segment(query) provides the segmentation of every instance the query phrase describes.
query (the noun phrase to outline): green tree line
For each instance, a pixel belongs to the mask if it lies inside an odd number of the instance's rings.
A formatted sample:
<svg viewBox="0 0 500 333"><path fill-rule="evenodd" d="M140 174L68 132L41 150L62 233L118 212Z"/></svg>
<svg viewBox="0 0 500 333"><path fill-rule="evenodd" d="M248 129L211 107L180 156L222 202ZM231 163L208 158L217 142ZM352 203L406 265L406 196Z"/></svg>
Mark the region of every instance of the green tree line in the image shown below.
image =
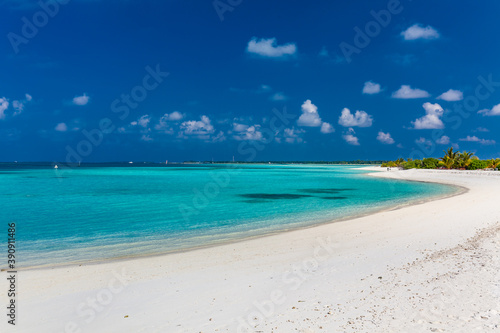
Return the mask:
<svg viewBox="0 0 500 333"><path fill-rule="evenodd" d="M497 170L500 166L500 159L481 160L472 152L463 151L463 152L456 151L451 147L444 151L445 155L439 159L435 158L425 158L421 160L417 159L409 159L405 161L402 157L394 161L390 161L382 164L382 167L398 167L406 169L455 169L468 170L491 169Z"/></svg>

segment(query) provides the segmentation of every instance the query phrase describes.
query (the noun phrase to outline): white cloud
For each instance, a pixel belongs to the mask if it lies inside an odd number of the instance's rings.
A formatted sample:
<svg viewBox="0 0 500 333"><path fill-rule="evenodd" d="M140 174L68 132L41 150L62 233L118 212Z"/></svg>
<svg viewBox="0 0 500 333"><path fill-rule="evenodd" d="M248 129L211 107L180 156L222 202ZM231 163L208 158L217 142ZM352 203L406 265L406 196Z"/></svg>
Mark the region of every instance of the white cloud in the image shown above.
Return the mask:
<svg viewBox="0 0 500 333"><path fill-rule="evenodd" d="M343 138L348 144L353 145L360 145L357 137L351 134L346 134L342 136L344 137Z"/></svg>
<svg viewBox="0 0 500 333"><path fill-rule="evenodd" d="M378 132L377 140L382 143L385 144L394 144L395 142L393 138L391 137L390 133L385 133L381 131Z"/></svg>
<svg viewBox="0 0 500 333"><path fill-rule="evenodd" d="M488 132L490 131L486 128L482 127L478 127L475 131L480 132Z"/></svg>
<svg viewBox="0 0 500 333"><path fill-rule="evenodd" d="M444 128L444 124L441 119L440 119L444 112L443 108L437 103L433 104L427 102L422 105L426 112L426 115L416 120L412 124L414 125L414 129L440 129Z"/></svg>
<svg viewBox="0 0 500 333"><path fill-rule="evenodd" d="M477 142L483 145L492 145L496 143L494 140L491 140L481 139L475 136L468 136L465 138L460 138L459 141L472 142Z"/></svg>
<svg viewBox="0 0 500 333"><path fill-rule="evenodd" d="M445 136L443 136L437 140L436 141L437 144L444 145L448 145L450 143L450 139L449 137L444 135Z"/></svg>
<svg viewBox="0 0 500 333"><path fill-rule="evenodd" d="M7 99L5 97L1 97L3 98L0 98L0 119L5 119L5 112L8 108L9 107L9 103Z"/></svg>
<svg viewBox="0 0 500 333"><path fill-rule="evenodd" d="M418 138L420 139L415 140L416 143L422 145L428 146L432 146L432 142L431 141L426 139L422 137Z"/></svg>
<svg viewBox="0 0 500 333"><path fill-rule="evenodd" d="M270 97L271 100L276 101L283 101L287 100L287 96L282 93L283 92L278 92L274 94Z"/></svg>
<svg viewBox="0 0 500 333"><path fill-rule="evenodd" d="M30 102L32 100L32 96L28 94L25 94L25 99L21 100L14 100L12 103L12 105L15 111L13 111L15 112L11 115L16 116L22 113L24 110L26 103Z"/></svg>
<svg viewBox="0 0 500 333"><path fill-rule="evenodd" d="M207 116L203 115L200 121L186 121L181 124L181 128L183 129L184 134L191 135L206 135L210 134L214 132L214 128L212 124L211 125L211 121Z"/></svg>
<svg viewBox="0 0 500 333"><path fill-rule="evenodd" d="M437 99L439 99L447 101L459 101L463 99L463 92L458 90L450 89L448 91L444 93L437 97Z"/></svg>
<svg viewBox="0 0 500 333"><path fill-rule="evenodd" d="M500 104L496 104L492 109L487 109L479 110L478 113L483 115L484 116L500 116Z"/></svg>
<svg viewBox="0 0 500 333"><path fill-rule="evenodd" d="M408 85L402 85L397 91L393 92L392 97L393 98L402 99L406 99L425 98L430 96L430 95L427 91L415 88L415 89L412 88Z"/></svg>
<svg viewBox="0 0 500 333"><path fill-rule="evenodd" d="M377 94L381 92L381 88L380 84L370 81L368 81L364 83L364 86L362 92L364 94Z"/></svg>
<svg viewBox="0 0 500 333"><path fill-rule="evenodd" d="M142 127L147 128L149 123L150 123L151 119L152 118L148 115L142 115L137 121L133 121L130 123L132 126L136 126L138 125Z"/></svg>
<svg viewBox="0 0 500 333"><path fill-rule="evenodd" d="M413 25L401 33L401 34L405 40L428 39L428 40L432 39L436 39L440 37L440 35L437 30L430 26L429 25L425 27L418 23Z"/></svg>
<svg viewBox="0 0 500 333"><path fill-rule="evenodd" d="M321 126L322 122L320 117L317 111L318 107L313 104L312 104L311 100L307 100L301 105L302 113L298 120L297 121L298 126L317 127Z"/></svg>
<svg viewBox="0 0 500 333"><path fill-rule="evenodd" d="M178 121L182 119L183 119L184 115L181 113L177 111L175 111L169 114L167 113L162 117L165 117L165 120L172 121Z"/></svg>
<svg viewBox="0 0 500 333"><path fill-rule="evenodd" d="M284 131L284 137L286 142L289 143L299 143L303 142L303 139L299 135L305 133L305 131L301 129L289 128L285 128Z"/></svg>
<svg viewBox="0 0 500 333"><path fill-rule="evenodd" d="M226 138L223 132L221 130L217 135L211 138L211 141L214 142L221 142L226 140Z"/></svg>
<svg viewBox="0 0 500 333"><path fill-rule="evenodd" d="M326 134L333 133L335 130L331 124L326 122L323 122L320 129L321 133Z"/></svg>
<svg viewBox="0 0 500 333"><path fill-rule="evenodd" d="M249 127L248 125L237 123L235 123L237 122L233 123L233 131L238 132L242 132L246 131Z"/></svg>
<svg viewBox="0 0 500 333"><path fill-rule="evenodd" d="M78 96L74 97L72 101L74 105L84 106L84 105L88 104L90 98L85 93L81 96Z"/></svg>
<svg viewBox="0 0 500 333"><path fill-rule="evenodd" d="M58 123L55 128L56 131L62 132L66 132L67 130L68 129L66 124L64 123Z"/></svg>
<svg viewBox="0 0 500 333"><path fill-rule="evenodd" d="M150 135L146 135L144 133L140 139L142 141L148 142L153 141L153 137L152 139Z"/></svg>
<svg viewBox="0 0 500 333"><path fill-rule="evenodd" d="M261 131L260 130L260 125L247 126L243 125L243 126L237 128L240 129L237 134L233 135L233 138L240 141L259 141L263 139L263 135ZM242 124L237 124L240 125Z"/></svg>
<svg viewBox="0 0 500 333"><path fill-rule="evenodd" d="M23 102L22 101L14 100L12 104L13 108L16 110L15 113L15 114L19 114L24 110L24 106L25 106Z"/></svg>
<svg viewBox="0 0 500 333"><path fill-rule="evenodd" d="M369 115L364 111L356 111L354 115L353 115L348 108L344 108L341 112L338 123L345 127L369 127L372 125L373 119L371 115Z"/></svg>
<svg viewBox="0 0 500 333"><path fill-rule="evenodd" d="M159 130L163 131L168 134L173 134L174 130L173 129L170 125L170 123L175 123L183 119L185 115L177 111L175 111L171 113L165 113L160 119L158 123L153 127L157 130Z"/></svg>
<svg viewBox="0 0 500 333"><path fill-rule="evenodd" d="M263 57L280 58L278 57L289 56L296 54L297 48L294 43L290 43L282 45L277 45L276 38L271 38L267 39L263 38L259 40L254 36L249 42L247 46L247 52L259 55Z"/></svg>

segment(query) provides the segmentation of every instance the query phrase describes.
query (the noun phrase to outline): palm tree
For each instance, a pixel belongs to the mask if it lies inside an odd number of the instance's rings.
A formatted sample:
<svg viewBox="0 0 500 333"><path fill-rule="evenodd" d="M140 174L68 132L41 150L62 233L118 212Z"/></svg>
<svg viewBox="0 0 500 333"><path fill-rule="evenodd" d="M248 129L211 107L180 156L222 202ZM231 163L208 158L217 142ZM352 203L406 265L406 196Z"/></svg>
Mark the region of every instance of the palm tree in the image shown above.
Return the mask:
<svg viewBox="0 0 500 333"><path fill-rule="evenodd" d="M447 150L443 152L445 152L445 158L446 156L452 159L455 159L457 157L458 153L459 152L454 152L453 147L451 147Z"/></svg>
<svg viewBox="0 0 500 333"><path fill-rule="evenodd" d="M455 165L456 161L448 156L445 156L441 158L440 157L441 161L439 161L439 164L444 166L446 169L450 169Z"/></svg>
<svg viewBox="0 0 500 333"><path fill-rule="evenodd" d="M438 163L442 165L447 169L450 169L456 164L458 152L454 152L453 149L453 147L451 147L446 151L444 151L445 153L444 157L441 157L440 160L442 160Z"/></svg>
<svg viewBox="0 0 500 333"><path fill-rule="evenodd" d="M494 159L488 160L488 168L497 169L500 165L500 159L498 158L496 159Z"/></svg>
<svg viewBox="0 0 500 333"><path fill-rule="evenodd" d="M459 167L464 168L466 168L471 164L473 155L474 155L474 152L468 152L464 151L464 152L458 154L458 158L457 160Z"/></svg>

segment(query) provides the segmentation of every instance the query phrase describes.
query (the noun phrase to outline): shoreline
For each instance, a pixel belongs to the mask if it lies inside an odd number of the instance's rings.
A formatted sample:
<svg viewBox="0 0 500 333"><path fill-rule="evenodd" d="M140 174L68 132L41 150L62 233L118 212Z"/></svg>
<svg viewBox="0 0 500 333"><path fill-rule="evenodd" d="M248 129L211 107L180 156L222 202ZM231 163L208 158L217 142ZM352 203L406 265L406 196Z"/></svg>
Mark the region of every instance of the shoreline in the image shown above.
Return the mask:
<svg viewBox="0 0 500 333"><path fill-rule="evenodd" d="M493 331L498 324L492 311L500 311L500 295L493 294L494 284L498 282L500 243L498 213L495 200L500 194L500 177L489 177L485 174L462 174L416 170L377 172L376 177L450 183L470 189L458 195L342 221L214 247L166 255L88 265L20 271L22 284L19 300L24 318L18 327L19 332L64 332L66 324L73 323L84 332L256 332L288 332L296 329L301 332L396 332L400 331L419 332L433 328L456 332L473 330L478 325L485 331ZM87 301L111 294L111 300L99 304L102 310L93 310L93 316L85 316L92 308ZM124 287L115 293L119 284L120 280ZM427 311L438 307L432 314Z"/></svg>
<svg viewBox="0 0 500 333"><path fill-rule="evenodd" d="M465 187L452 184L446 184L438 182L411 180L404 180L404 181L439 184L445 185L456 189L453 193L429 196L422 199L417 198L410 199L406 202L385 207L381 207L362 213L347 216L331 220L326 220L322 222L316 222L306 225L301 225L284 229L265 232L261 234L246 236L236 236L214 241L208 244L204 244L183 249L176 249L159 253L137 254L129 256L117 257L101 259L76 261L68 263L55 263L22 267L18 268L18 271L41 270L48 270L56 268L61 268L86 265L98 265L113 262L122 262L132 260L139 260L143 258L148 258L159 257L200 250L221 246L268 237L272 237L280 234L313 228L325 225L347 221L383 212L401 209L407 207L424 204L428 202L440 200L468 193L469 189ZM383 168L375 166L367 166L359 168L354 168L360 170L375 171L375 173L371 172L360 174L360 176L377 177L376 173L380 172L384 172ZM0 272L7 271L7 268L1 268ZM232 234L238 234L241 232L236 232Z"/></svg>

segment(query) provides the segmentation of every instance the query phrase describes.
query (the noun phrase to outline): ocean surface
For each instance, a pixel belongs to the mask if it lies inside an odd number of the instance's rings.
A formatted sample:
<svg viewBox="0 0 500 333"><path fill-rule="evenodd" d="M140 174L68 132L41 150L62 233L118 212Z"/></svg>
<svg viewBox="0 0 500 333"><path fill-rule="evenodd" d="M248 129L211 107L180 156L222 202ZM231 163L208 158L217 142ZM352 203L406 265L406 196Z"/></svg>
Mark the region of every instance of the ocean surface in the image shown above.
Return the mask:
<svg viewBox="0 0 500 333"><path fill-rule="evenodd" d="M68 264L171 252L314 225L364 214L414 201L453 193L457 189L442 185L401 180L388 180L371 177L354 166L298 165L240 165L192 164L141 166L137 164L97 165L55 169L50 165L0 164L0 218L5 234L0 242L6 250L7 223L16 222L16 259L18 268L45 265ZM6 268L6 260L2 260L0 267Z"/></svg>

